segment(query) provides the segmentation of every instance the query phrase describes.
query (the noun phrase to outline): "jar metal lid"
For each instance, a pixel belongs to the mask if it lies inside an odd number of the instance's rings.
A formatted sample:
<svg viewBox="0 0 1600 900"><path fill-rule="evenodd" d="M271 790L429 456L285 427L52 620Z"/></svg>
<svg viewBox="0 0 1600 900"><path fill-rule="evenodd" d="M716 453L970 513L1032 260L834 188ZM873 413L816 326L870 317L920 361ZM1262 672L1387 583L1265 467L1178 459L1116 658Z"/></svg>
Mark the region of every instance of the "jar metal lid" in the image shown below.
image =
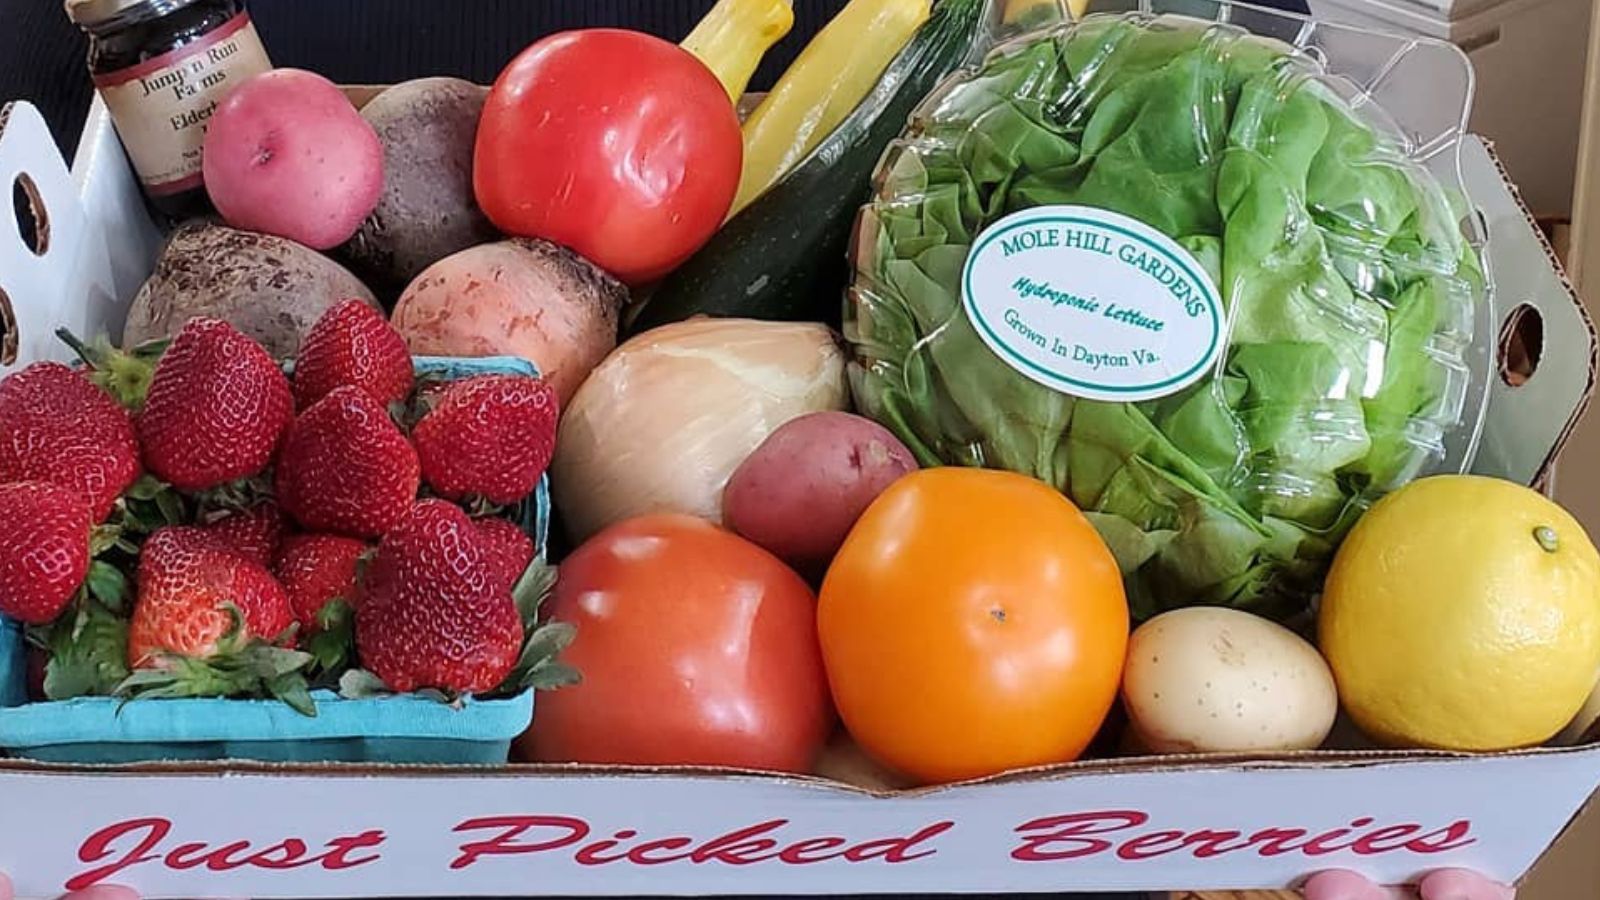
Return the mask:
<svg viewBox="0 0 1600 900"><path fill-rule="evenodd" d="M66 15L75 23L81 26L92 26L123 17L146 19L162 16L192 4L198 0L64 0Z"/></svg>

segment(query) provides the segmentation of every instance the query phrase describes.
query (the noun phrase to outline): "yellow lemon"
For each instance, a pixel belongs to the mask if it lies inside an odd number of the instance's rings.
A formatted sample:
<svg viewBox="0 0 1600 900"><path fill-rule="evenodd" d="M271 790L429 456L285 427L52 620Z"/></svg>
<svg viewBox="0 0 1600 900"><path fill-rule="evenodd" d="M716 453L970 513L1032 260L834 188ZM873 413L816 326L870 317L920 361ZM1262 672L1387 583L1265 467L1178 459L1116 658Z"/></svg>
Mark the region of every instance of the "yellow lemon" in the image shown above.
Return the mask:
<svg viewBox="0 0 1600 900"><path fill-rule="evenodd" d="M1391 746L1487 752L1538 745L1555 735L1577 715L1600 675L1600 555L1576 519L1542 495L1510 482L1474 476L1442 476L1417 481L1382 499L1357 523L1334 560L1319 613L1319 645L1335 675L1339 696L1352 720L1373 739Z"/></svg>

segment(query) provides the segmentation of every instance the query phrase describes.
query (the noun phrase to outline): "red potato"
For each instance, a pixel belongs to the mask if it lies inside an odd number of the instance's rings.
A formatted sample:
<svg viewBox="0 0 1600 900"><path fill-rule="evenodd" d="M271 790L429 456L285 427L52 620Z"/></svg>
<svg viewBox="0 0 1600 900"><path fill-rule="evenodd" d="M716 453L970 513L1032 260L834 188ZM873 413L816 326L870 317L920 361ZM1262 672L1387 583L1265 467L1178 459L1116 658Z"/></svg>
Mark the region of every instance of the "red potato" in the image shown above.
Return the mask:
<svg viewBox="0 0 1600 900"><path fill-rule="evenodd" d="M447 257L424 270L403 293L390 320L405 338L413 354L462 357L515 356L531 361L556 392L564 410L581 383L615 346L621 310L629 295L622 284L571 251L543 241L517 239L477 246Z"/></svg>
<svg viewBox="0 0 1600 900"><path fill-rule="evenodd" d="M311 72L280 68L249 78L228 94L211 118L202 149L203 174L209 197L227 223L236 228L285 237L318 250L328 250L349 240L376 206L384 187L382 147L375 131L333 83Z"/></svg>
<svg viewBox="0 0 1600 900"><path fill-rule="evenodd" d="M825 569L864 510L894 481L918 468L914 455L887 429L863 417L844 412L828 411L801 416L776 429L733 473L724 492L724 519L731 529L779 557L804 574L815 575Z"/></svg>

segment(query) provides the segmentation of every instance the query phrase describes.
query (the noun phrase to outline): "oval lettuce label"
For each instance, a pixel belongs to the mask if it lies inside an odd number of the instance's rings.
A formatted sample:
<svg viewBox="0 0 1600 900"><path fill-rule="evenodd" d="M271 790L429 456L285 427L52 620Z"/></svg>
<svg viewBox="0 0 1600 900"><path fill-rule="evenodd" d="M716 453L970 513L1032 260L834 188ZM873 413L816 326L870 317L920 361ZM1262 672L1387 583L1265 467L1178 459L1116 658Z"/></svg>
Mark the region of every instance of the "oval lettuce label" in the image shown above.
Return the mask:
<svg viewBox="0 0 1600 900"><path fill-rule="evenodd" d="M1200 264L1175 240L1139 221L1109 211L1078 206L1043 206L1012 214L991 225L978 238L963 271L963 306L975 329L992 352L1028 378L1065 393L1096 400L1136 402L1173 394L1206 375L1223 348L1225 318L1218 290Z"/></svg>

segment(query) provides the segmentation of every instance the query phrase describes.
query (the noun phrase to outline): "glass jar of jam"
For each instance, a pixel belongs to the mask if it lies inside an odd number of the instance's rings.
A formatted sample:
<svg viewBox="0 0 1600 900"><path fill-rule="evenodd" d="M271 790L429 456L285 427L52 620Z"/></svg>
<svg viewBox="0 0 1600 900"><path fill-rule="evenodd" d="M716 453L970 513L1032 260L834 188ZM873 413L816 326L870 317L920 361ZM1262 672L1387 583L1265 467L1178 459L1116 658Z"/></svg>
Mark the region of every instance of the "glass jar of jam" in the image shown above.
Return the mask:
<svg viewBox="0 0 1600 900"><path fill-rule="evenodd" d="M201 146L208 120L225 94L238 83L272 67L242 0L66 0L67 15L89 35L88 68L147 196L159 210L173 216L191 215L209 209L202 182Z"/></svg>

